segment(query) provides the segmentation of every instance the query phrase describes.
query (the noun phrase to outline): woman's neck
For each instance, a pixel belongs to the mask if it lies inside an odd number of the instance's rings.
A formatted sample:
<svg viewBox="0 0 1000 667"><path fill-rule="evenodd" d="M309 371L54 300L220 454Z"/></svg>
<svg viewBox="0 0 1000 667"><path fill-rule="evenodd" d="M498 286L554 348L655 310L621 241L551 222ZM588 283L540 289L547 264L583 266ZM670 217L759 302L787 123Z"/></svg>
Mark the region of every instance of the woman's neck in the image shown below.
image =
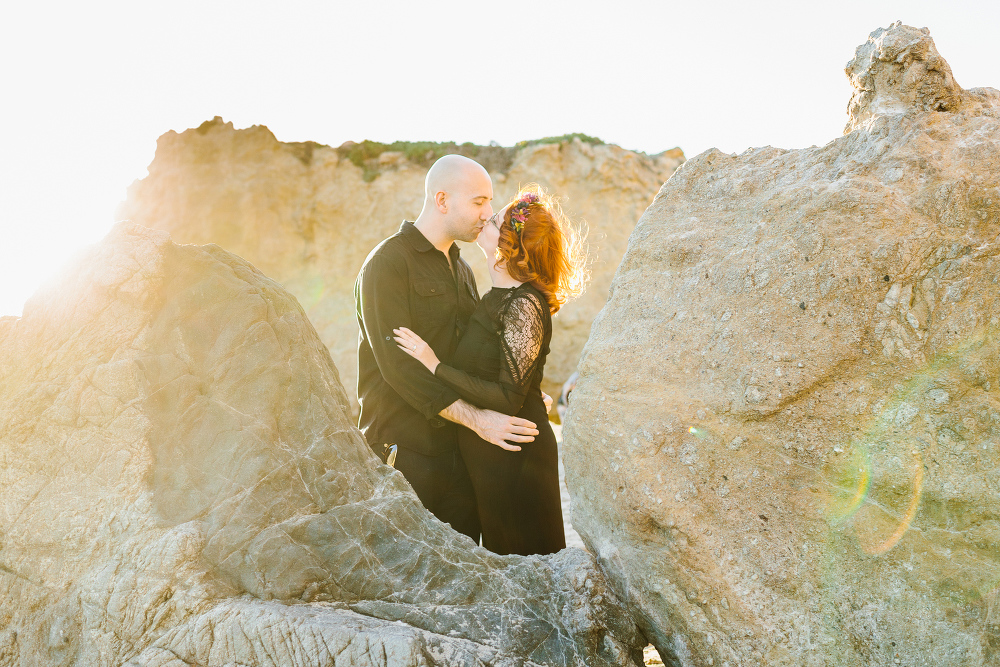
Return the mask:
<svg viewBox="0 0 1000 667"><path fill-rule="evenodd" d="M489 271L492 284L493 287L502 288L507 288L520 286L522 282L513 279L507 272L503 266L497 267L498 266L489 265Z"/></svg>

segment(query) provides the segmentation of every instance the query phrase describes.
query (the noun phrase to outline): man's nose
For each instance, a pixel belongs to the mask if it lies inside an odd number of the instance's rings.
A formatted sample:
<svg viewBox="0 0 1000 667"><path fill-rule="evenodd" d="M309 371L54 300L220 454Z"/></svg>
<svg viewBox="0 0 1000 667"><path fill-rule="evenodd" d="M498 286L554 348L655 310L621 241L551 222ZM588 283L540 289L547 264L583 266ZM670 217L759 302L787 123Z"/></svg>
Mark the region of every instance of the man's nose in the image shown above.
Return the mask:
<svg viewBox="0 0 1000 667"><path fill-rule="evenodd" d="M486 221L490 219L493 215L493 211L491 206L488 202L484 207L480 217L481 220Z"/></svg>

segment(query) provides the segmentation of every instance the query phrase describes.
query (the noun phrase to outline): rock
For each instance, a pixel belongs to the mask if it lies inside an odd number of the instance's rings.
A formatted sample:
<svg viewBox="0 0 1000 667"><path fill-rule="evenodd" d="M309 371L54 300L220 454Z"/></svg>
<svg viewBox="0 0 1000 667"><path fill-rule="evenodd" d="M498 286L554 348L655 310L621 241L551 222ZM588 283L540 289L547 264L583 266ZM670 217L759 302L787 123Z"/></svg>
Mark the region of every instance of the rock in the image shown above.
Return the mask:
<svg viewBox="0 0 1000 667"><path fill-rule="evenodd" d="M4 665L541 665L632 665L645 642L587 553L573 548L548 557L499 557L479 547L427 514L400 474L378 463L353 424L350 405L329 354L294 298L245 261L215 246L175 246L165 233L123 223L61 277L27 302L23 317L0 319L0 658Z"/></svg>
<svg viewBox="0 0 1000 667"><path fill-rule="evenodd" d="M879 117L908 113L915 110L983 113L996 105L998 92L994 89L976 89L965 91L956 83L948 63L939 55L926 27L919 30L897 23L886 29L879 29L871 34L868 41L857 49L855 56L847 65L846 72L855 90L848 107L849 119L845 134L864 126ZM889 179L900 179L904 172L898 169L889 173Z"/></svg>
<svg viewBox="0 0 1000 667"><path fill-rule="evenodd" d="M855 86L848 134L823 146L790 151L766 147L731 156L712 149L690 160L665 184L633 232L607 304L593 324L563 434L574 524L669 665L759 665L891 664L988 665L1000 660L1000 521L997 514L1000 449L1000 241L1000 92L959 88L926 31L897 24L873 33L846 70Z"/></svg>
<svg viewBox="0 0 1000 667"><path fill-rule="evenodd" d="M169 233L178 243L216 243L250 261L267 275L274 277L299 299L333 357L355 410L357 327L352 285L366 256L377 243L397 230L402 219L415 219L422 206L425 166L388 151L359 166L346 157L361 146L351 143L336 149L312 143L281 143L262 125L239 131L219 118L180 134L169 132L160 137L148 177L133 184L118 216ZM552 349L547 361L545 391L554 396L575 369L593 319L606 300L611 278L637 219L661 185L685 159L679 148L654 156L575 139L556 143L527 145L519 148L480 147L481 159L494 175L495 202L507 202L521 184L537 181L564 199L564 209L574 220L588 223L596 258L592 282L586 294L561 310L554 319ZM491 285L482 251L470 243L462 252L475 270L481 292Z"/></svg>

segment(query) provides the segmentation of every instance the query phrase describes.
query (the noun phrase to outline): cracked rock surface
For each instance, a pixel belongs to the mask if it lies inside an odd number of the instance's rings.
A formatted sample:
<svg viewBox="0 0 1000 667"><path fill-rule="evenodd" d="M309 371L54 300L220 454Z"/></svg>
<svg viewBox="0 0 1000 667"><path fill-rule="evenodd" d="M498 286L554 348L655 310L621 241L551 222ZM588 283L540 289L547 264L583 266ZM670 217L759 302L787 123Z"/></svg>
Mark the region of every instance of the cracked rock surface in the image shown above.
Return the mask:
<svg viewBox="0 0 1000 667"><path fill-rule="evenodd" d="M349 404L332 359L294 297L243 260L215 246L176 246L165 233L125 223L26 304L22 318L0 318L0 665L280 665L284 667L323 665L632 665L644 640L587 553L573 548L548 557L502 557L481 549L428 514L399 474L376 461L352 422Z"/></svg>
<svg viewBox="0 0 1000 667"><path fill-rule="evenodd" d="M897 24L873 33L846 68L855 88L847 134L823 146L791 151L765 147L730 156L713 149L688 161L670 178L639 222L612 285L612 297L593 325L563 435L574 524L623 594L668 665L995 665L1000 659L1000 284L1000 93L993 89L961 89L925 30Z"/></svg>

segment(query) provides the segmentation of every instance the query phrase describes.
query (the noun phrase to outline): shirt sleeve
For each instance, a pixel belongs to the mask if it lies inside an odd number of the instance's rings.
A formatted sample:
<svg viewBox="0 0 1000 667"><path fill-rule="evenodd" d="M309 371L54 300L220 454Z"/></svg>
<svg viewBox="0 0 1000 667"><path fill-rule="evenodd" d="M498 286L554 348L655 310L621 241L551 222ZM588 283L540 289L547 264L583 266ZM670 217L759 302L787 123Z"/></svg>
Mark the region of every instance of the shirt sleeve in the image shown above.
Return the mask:
<svg viewBox="0 0 1000 667"><path fill-rule="evenodd" d="M404 260L390 258L380 253L371 257L361 271L356 286L356 299L364 334L370 346L382 377L406 402L428 419L433 419L444 409L460 398L459 394L429 372L422 364L399 349L393 337L392 329L402 327L415 329L411 321L409 298L409 283Z"/></svg>
<svg viewBox="0 0 1000 667"><path fill-rule="evenodd" d="M500 344L503 355L499 377L494 380L475 377L445 364L438 364L435 375L460 394L463 399L474 405L514 416L522 407L537 370L544 331L544 315L540 301L536 295L529 292L515 296L502 311L499 318L499 332Z"/></svg>

